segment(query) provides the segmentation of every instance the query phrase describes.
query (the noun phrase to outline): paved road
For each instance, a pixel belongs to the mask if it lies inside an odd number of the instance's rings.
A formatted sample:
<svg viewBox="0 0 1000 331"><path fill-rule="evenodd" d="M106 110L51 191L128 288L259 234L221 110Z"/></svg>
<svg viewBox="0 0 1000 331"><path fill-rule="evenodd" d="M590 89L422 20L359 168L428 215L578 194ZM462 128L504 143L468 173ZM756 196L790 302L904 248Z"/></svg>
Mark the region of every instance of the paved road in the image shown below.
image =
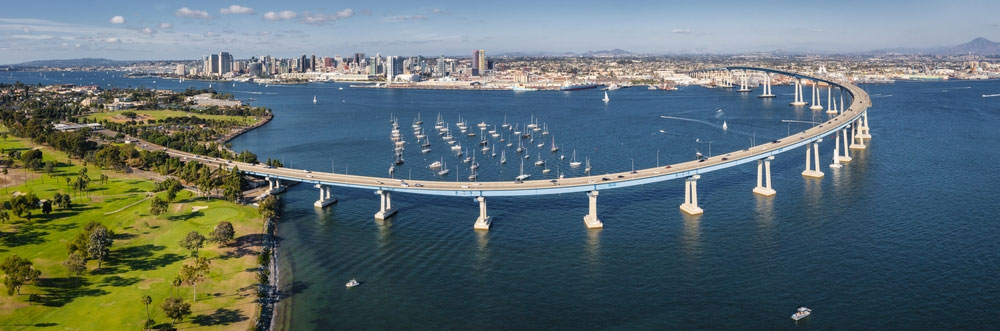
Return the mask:
<svg viewBox="0 0 1000 331"><path fill-rule="evenodd" d="M216 166L220 164L227 168L237 166L245 173L307 183L408 193L454 196L514 196L556 194L627 187L687 177L696 174L702 174L754 161L797 148L834 133L847 126L862 115L871 104L868 94L855 85L830 81L777 70L746 67L728 67L727 69L758 70L826 82L845 89L852 97L853 102L845 111L826 122L784 138L750 148L708 158L701 161L692 161L629 172L551 180L529 180L518 183L512 181L472 182L432 181L422 180L402 180L379 177L339 174L287 168L269 168L264 166L206 157L165 148L144 142L139 145L151 150L165 150L169 155Z"/></svg>

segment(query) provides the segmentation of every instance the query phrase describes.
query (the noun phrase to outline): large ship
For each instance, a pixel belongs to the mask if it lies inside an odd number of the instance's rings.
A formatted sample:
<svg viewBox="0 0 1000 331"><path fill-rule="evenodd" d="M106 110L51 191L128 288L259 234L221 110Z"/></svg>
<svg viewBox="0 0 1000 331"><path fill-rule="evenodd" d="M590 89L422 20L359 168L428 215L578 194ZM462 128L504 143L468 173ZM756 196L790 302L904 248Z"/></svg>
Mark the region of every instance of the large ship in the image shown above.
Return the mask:
<svg viewBox="0 0 1000 331"><path fill-rule="evenodd" d="M589 89L596 88L600 85L599 84L591 83L581 83L577 84L568 84L560 86L560 90L563 91L571 91Z"/></svg>

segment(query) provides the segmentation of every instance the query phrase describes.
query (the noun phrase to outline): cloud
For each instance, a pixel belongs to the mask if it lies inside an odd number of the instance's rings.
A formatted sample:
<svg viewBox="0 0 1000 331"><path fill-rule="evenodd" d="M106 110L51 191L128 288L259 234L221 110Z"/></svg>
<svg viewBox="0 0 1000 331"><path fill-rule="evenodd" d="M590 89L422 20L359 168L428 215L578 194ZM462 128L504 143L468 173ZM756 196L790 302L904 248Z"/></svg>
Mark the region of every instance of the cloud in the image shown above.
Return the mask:
<svg viewBox="0 0 1000 331"><path fill-rule="evenodd" d="M147 27L144 28L139 31L141 32L148 35L150 35L155 34L157 31L151 28Z"/></svg>
<svg viewBox="0 0 1000 331"><path fill-rule="evenodd" d="M110 38L105 38L103 41L107 43L121 43L121 42L120 38L116 37L108 37Z"/></svg>
<svg viewBox="0 0 1000 331"><path fill-rule="evenodd" d="M207 32L203 34L206 38L210 38L219 37L220 35L220 34L213 32Z"/></svg>
<svg viewBox="0 0 1000 331"><path fill-rule="evenodd" d="M432 11L433 13L438 14L443 12L444 11L438 8L434 8Z"/></svg>
<svg viewBox="0 0 1000 331"><path fill-rule="evenodd" d="M114 16L108 21L113 24L122 24L126 22L126 19L122 16Z"/></svg>
<svg viewBox="0 0 1000 331"><path fill-rule="evenodd" d="M420 20L426 20L427 18L426 16L422 15L400 15L402 16L397 16L387 17L385 20L388 22L399 22L403 21Z"/></svg>
<svg viewBox="0 0 1000 331"><path fill-rule="evenodd" d="M220 13L225 15L232 14L240 14L253 15L255 14L255 10L251 8L234 4L227 7L229 8L224 8L220 9Z"/></svg>
<svg viewBox="0 0 1000 331"><path fill-rule="evenodd" d="M45 40L54 39L55 37L51 35L22 35L18 34L20 35L12 35L11 37L15 39L34 40Z"/></svg>
<svg viewBox="0 0 1000 331"><path fill-rule="evenodd" d="M158 25L160 29L170 29L174 26L173 25L169 23L163 22Z"/></svg>
<svg viewBox="0 0 1000 331"><path fill-rule="evenodd" d="M295 12L288 10L278 12L270 11L264 14L264 19L271 21L288 20L296 18L298 16Z"/></svg>
<svg viewBox="0 0 1000 331"><path fill-rule="evenodd" d="M307 12L303 13L302 18L302 22L313 24L317 24L336 21L342 19L348 18L354 15L354 12L350 7L332 14L312 13Z"/></svg>
<svg viewBox="0 0 1000 331"><path fill-rule="evenodd" d="M674 29L670 32L677 34L690 34L693 32L689 29Z"/></svg>
<svg viewBox="0 0 1000 331"><path fill-rule="evenodd" d="M816 32L822 32L826 31L822 28L814 28L816 29L812 29L809 31Z"/></svg>
<svg viewBox="0 0 1000 331"><path fill-rule="evenodd" d="M202 19L206 19L210 18L209 14L205 11L201 10L193 10L186 7L182 7L175 12L175 15L179 17L184 17Z"/></svg>

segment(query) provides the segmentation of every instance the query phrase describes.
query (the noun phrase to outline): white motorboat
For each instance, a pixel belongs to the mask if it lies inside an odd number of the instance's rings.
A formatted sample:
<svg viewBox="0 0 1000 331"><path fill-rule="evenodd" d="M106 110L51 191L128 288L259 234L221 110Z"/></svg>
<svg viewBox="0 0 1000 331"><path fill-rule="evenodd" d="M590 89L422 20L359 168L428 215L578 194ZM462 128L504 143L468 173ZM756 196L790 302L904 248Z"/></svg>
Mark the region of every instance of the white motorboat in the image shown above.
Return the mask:
<svg viewBox="0 0 1000 331"><path fill-rule="evenodd" d="M429 168L434 169L442 167L442 161L435 161L429 165Z"/></svg>
<svg viewBox="0 0 1000 331"><path fill-rule="evenodd" d="M811 309L810 309L806 307L800 307L796 310L798 311L792 315L791 318L796 321L809 316L811 313Z"/></svg>
<svg viewBox="0 0 1000 331"><path fill-rule="evenodd" d="M356 287L357 286L361 284L353 278L345 285L348 288Z"/></svg>

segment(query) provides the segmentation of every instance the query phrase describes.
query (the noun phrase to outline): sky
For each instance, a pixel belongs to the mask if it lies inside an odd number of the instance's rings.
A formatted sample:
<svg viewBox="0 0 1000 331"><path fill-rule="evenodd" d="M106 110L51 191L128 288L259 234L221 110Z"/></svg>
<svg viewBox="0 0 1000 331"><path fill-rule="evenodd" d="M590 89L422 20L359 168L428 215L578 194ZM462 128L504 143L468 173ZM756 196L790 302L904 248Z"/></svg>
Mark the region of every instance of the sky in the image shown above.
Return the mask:
<svg viewBox="0 0 1000 331"><path fill-rule="evenodd" d="M1000 1L932 1L926 0L904 1L783 1L749 0L624 1L602 0L549 1L545 0L459 1L319 1L315 0L279 1L234 0L230 1L60 0L44 1L4 0L0 14L0 65L34 60L94 57L121 60L197 59L206 54L228 51L238 58L265 55L289 57L305 54L323 56L348 55L357 52L388 55L470 55L473 49L486 49L487 55L511 52L582 52L617 48L640 53L736 53L779 50L816 53L851 52L901 47L918 48L952 46L980 37L1000 41Z"/></svg>

